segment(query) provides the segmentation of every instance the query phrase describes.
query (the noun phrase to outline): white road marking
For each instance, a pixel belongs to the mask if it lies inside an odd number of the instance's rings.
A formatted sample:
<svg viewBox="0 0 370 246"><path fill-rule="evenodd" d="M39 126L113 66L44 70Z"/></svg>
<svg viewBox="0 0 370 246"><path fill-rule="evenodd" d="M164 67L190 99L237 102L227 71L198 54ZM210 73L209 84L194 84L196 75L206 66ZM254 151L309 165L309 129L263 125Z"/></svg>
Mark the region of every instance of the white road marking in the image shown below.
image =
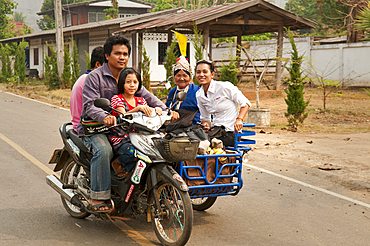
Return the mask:
<svg viewBox="0 0 370 246"><path fill-rule="evenodd" d="M19 97L23 99L25 99L36 102L46 105L56 108L61 109L66 111L70 111L70 109L65 108L50 104L51 103L48 103L36 100L37 99L33 99L26 97L22 96L8 92L4 92L4 93L9 94L13 96Z"/></svg>
<svg viewBox="0 0 370 246"><path fill-rule="evenodd" d="M354 199L347 197L331 191L312 185L306 183L280 174L275 173L271 171L261 168L248 164L243 164L244 166L263 172L268 174L273 175L280 178L293 182L303 186L309 188L322 192L347 201L352 202L365 207L370 208L370 204Z"/></svg>

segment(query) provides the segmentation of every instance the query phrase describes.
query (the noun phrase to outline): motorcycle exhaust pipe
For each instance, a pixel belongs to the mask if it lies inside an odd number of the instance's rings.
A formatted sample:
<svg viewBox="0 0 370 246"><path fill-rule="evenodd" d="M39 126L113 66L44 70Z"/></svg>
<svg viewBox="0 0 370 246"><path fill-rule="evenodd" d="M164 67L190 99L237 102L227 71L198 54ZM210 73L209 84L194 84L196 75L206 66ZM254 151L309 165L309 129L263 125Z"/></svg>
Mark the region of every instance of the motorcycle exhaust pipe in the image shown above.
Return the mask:
<svg viewBox="0 0 370 246"><path fill-rule="evenodd" d="M50 186L56 191L65 199L69 202L79 207L79 208L83 208L84 206L82 202L78 199L77 195L70 190L68 189L63 188L63 186L65 186L61 180L57 177L54 175L50 175L46 176L46 183Z"/></svg>

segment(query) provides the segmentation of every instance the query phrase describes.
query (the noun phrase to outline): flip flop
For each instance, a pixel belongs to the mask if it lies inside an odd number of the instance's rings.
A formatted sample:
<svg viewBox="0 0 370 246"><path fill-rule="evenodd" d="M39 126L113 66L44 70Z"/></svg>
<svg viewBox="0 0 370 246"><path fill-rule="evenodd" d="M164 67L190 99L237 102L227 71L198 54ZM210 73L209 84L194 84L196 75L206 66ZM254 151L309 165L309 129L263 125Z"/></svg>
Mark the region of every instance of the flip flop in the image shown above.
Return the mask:
<svg viewBox="0 0 370 246"><path fill-rule="evenodd" d="M111 170L111 175L115 178L119 180L123 180L129 173L128 171L124 171L114 172L114 170ZM118 174L125 174L122 176L118 176Z"/></svg>
<svg viewBox="0 0 370 246"><path fill-rule="evenodd" d="M94 212L101 213L110 213L112 211L112 207L110 206L105 202L102 203L93 205L92 204L92 209ZM103 207L107 207L110 209L106 210L101 210L99 209Z"/></svg>

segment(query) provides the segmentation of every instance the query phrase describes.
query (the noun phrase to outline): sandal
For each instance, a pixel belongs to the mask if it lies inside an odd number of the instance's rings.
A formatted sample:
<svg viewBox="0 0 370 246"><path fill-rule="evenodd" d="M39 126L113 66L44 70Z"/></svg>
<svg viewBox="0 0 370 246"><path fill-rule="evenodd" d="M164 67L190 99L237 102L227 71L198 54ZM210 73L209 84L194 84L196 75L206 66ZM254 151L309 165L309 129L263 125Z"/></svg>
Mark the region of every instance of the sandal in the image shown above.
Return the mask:
<svg viewBox="0 0 370 246"><path fill-rule="evenodd" d="M101 213L108 213L112 212L112 207L105 202L101 203L93 205L92 204L92 209L94 212ZM99 209L103 207L107 207L110 209L101 210Z"/></svg>
<svg viewBox="0 0 370 246"><path fill-rule="evenodd" d="M129 173L130 172L124 171L113 172L115 171L113 170L111 170L111 175L115 178L119 180L123 180ZM120 174L122 175L119 175Z"/></svg>
<svg viewBox="0 0 370 246"><path fill-rule="evenodd" d="M114 176L116 179L121 180L123 179L127 176L129 172L123 169L123 168L120 161L119 161L117 157L111 164L113 170L111 170L112 176Z"/></svg>

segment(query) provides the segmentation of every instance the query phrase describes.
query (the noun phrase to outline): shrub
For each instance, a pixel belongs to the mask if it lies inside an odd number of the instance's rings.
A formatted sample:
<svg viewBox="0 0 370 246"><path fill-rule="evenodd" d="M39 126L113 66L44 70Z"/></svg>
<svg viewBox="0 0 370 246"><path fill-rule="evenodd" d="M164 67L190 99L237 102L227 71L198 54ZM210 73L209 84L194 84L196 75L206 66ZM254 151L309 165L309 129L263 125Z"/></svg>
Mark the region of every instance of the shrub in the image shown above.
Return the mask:
<svg viewBox="0 0 370 246"><path fill-rule="evenodd" d="M303 76L303 72L301 69L302 62L303 60L303 56L299 56L292 32L288 31L288 38L290 42L292 47L291 60L290 67L286 67L290 75L290 79L287 79L288 87L285 91L287 93L287 97L285 101L288 107L285 115L288 119L288 124L294 128L298 128L298 122L302 123L307 118L308 114L306 110L310 100L304 101L304 91L303 93L304 86L305 76Z"/></svg>
<svg viewBox="0 0 370 246"><path fill-rule="evenodd" d="M25 82L24 81L26 77L26 67L27 65L25 61L26 59L25 49L28 45L28 43L23 41L18 44L18 45L15 52L15 59L14 68L15 74L17 77L18 75L21 82Z"/></svg>
<svg viewBox="0 0 370 246"><path fill-rule="evenodd" d="M150 65L151 61L150 57L149 57L141 39L138 41L140 41L142 57L143 57L141 65L142 79L142 83L145 88L150 91L153 91L151 90L150 71Z"/></svg>
<svg viewBox="0 0 370 246"><path fill-rule="evenodd" d="M71 58L69 50L69 46L67 44L64 48L64 66L62 76L61 74L63 84L62 85L63 89L68 88L71 83L72 72L71 71Z"/></svg>

